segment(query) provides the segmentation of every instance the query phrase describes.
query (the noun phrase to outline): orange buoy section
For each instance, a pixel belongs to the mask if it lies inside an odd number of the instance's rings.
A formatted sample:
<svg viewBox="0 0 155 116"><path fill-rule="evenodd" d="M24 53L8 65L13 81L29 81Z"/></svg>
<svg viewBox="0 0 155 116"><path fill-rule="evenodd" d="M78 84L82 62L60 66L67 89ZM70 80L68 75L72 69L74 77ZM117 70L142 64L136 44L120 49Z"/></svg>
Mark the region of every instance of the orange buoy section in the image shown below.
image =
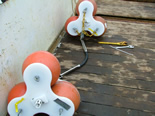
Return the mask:
<svg viewBox="0 0 155 116"><path fill-rule="evenodd" d="M67 28L67 27L69 23L78 19L78 16L73 16L69 18L68 19L65 24L65 29L68 34L69 34Z"/></svg>
<svg viewBox="0 0 155 116"><path fill-rule="evenodd" d="M80 95L78 91L75 86L70 83L66 81L59 81L54 85L53 84L52 89L55 94L59 96L65 97L71 100L73 103L75 107L75 112L78 108L80 103Z"/></svg>
<svg viewBox="0 0 155 116"><path fill-rule="evenodd" d="M52 54L48 52L44 51L38 51L36 52L35 52L29 55L25 60L22 67L22 73L23 73L27 66L28 66L33 63L41 63L45 65L51 70L52 74L52 80L51 85L55 84L55 83L58 79L60 74L60 70L61 71L59 62L56 57Z"/></svg>
<svg viewBox="0 0 155 116"><path fill-rule="evenodd" d="M79 16L79 12L78 8L81 2L85 1L89 1L93 4L94 8L93 15L95 15L97 11L97 5L95 1L96 0L79 0L77 4L76 5L76 11Z"/></svg>
<svg viewBox="0 0 155 116"><path fill-rule="evenodd" d="M15 98L23 96L26 92L26 85L23 81L22 83L20 83L14 86L9 93L8 98L8 105L10 101Z"/></svg>
<svg viewBox="0 0 155 116"><path fill-rule="evenodd" d="M107 25L106 22L102 17L98 16L94 16L94 18L95 20L100 22L104 25L105 29L105 30L101 36L104 35L107 29Z"/></svg>

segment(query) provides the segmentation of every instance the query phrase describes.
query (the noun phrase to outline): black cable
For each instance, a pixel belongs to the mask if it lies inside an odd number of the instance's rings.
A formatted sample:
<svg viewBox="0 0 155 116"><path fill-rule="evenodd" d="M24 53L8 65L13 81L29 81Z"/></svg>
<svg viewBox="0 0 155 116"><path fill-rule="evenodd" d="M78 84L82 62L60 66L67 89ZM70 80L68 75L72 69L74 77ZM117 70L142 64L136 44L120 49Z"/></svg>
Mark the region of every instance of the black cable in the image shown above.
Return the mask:
<svg viewBox="0 0 155 116"><path fill-rule="evenodd" d="M85 57L83 61L81 61L83 62L75 66L74 67L69 69L63 73L60 74L60 78L62 78L62 77L70 72L71 72L77 69L83 67L81 66L85 65L88 59L88 54L86 46L83 39L84 38L84 34L82 32L81 35L80 40L85 54Z"/></svg>
<svg viewBox="0 0 155 116"><path fill-rule="evenodd" d="M81 66L85 65L88 59L88 52L85 52L85 57L81 64L79 64L70 69L69 69L63 73L60 74L60 78L61 78L65 75L77 69L83 67Z"/></svg>
<svg viewBox="0 0 155 116"><path fill-rule="evenodd" d="M88 52L85 52L85 58L81 64L80 63L80 67L81 67L86 64L86 63L88 59Z"/></svg>

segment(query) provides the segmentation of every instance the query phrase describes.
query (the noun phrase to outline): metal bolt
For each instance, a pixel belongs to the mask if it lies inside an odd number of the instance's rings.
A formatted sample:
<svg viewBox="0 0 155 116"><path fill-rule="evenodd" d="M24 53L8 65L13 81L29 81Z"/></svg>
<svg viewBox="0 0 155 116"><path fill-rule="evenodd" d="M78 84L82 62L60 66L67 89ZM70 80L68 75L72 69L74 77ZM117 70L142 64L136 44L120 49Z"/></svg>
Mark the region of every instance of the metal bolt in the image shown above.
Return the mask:
<svg viewBox="0 0 155 116"><path fill-rule="evenodd" d="M63 111L63 109L61 107L59 110L59 115L61 116L61 115Z"/></svg>
<svg viewBox="0 0 155 116"><path fill-rule="evenodd" d="M86 7L83 11L83 13L86 13L87 12L87 8Z"/></svg>
<svg viewBox="0 0 155 116"><path fill-rule="evenodd" d="M22 111L22 109L19 109L19 111L17 115L17 116L21 116L20 115Z"/></svg>
<svg viewBox="0 0 155 116"><path fill-rule="evenodd" d="M40 108L43 103L41 99L37 99L39 100L36 100L35 105L36 108Z"/></svg>
<svg viewBox="0 0 155 116"><path fill-rule="evenodd" d="M96 32L100 29L98 28L96 28L95 31Z"/></svg>
<svg viewBox="0 0 155 116"><path fill-rule="evenodd" d="M73 29L75 33L79 30L78 29L74 27Z"/></svg>
<svg viewBox="0 0 155 116"><path fill-rule="evenodd" d="M37 83L38 82L40 81L40 77L39 76L35 76L34 79Z"/></svg>

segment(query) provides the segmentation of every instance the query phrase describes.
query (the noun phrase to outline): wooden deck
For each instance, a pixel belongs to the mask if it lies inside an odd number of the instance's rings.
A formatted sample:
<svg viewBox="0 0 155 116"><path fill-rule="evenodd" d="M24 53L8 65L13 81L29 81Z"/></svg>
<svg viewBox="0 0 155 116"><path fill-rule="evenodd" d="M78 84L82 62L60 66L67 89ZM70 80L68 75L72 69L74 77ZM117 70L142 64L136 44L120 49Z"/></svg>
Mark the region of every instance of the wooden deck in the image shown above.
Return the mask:
<svg viewBox="0 0 155 116"><path fill-rule="evenodd" d="M96 0L98 6L98 10L97 15L103 16L106 20L108 25L108 29L105 35L99 38L90 38L86 37L85 42L88 49L89 54L89 58L87 63L81 68L69 74L64 76L64 79L74 84L78 89L80 93L81 97L81 102L80 106L78 110L75 114L75 116L155 116L155 3L133 2L129 1L115 0ZM61 47L56 50L56 56L60 62L61 66L63 72L72 67L78 64L83 60L84 56L83 50L79 41L79 37L72 37L67 34L65 34L62 39L61 43ZM107 45L103 45L96 43L99 41L109 41L114 42L127 41L128 45L133 45L136 47L133 49L122 49L128 52L134 54L134 56L128 55L112 48Z"/></svg>

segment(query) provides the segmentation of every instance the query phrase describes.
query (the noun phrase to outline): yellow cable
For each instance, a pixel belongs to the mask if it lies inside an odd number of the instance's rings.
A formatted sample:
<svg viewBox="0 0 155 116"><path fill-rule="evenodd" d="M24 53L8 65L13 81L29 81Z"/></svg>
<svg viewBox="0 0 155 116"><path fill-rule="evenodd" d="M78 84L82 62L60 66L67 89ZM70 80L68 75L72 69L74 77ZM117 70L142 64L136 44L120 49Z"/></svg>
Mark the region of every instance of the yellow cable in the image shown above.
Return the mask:
<svg viewBox="0 0 155 116"><path fill-rule="evenodd" d="M98 36L98 35L95 31L90 28L87 29L90 30L92 32L93 32L94 35Z"/></svg>
<svg viewBox="0 0 155 116"><path fill-rule="evenodd" d="M17 101L15 104L15 111L18 113L19 112L18 108L18 104L20 104L24 99L25 98L21 98L21 100Z"/></svg>
<svg viewBox="0 0 155 116"><path fill-rule="evenodd" d="M85 16L86 12L83 13L82 28L82 33L87 36L91 37L95 34L96 36L97 33L91 29L89 28L93 33L91 35L86 32L85 29Z"/></svg>

